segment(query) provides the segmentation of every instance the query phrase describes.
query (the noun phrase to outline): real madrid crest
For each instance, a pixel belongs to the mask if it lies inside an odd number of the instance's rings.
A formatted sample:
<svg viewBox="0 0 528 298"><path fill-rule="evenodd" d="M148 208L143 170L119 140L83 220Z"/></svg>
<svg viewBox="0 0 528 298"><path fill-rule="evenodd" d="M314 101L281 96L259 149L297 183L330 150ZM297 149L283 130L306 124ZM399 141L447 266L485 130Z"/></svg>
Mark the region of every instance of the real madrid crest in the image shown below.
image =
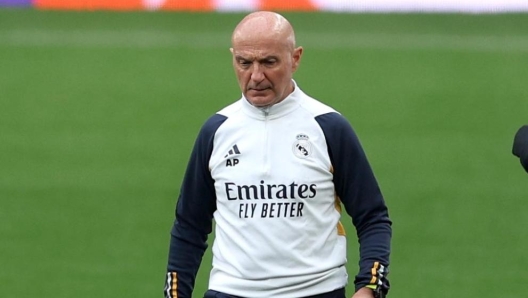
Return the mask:
<svg viewBox="0 0 528 298"><path fill-rule="evenodd" d="M312 145L310 141L308 136L304 134L298 134L292 148L293 150L294 155L300 158L306 158L312 154Z"/></svg>

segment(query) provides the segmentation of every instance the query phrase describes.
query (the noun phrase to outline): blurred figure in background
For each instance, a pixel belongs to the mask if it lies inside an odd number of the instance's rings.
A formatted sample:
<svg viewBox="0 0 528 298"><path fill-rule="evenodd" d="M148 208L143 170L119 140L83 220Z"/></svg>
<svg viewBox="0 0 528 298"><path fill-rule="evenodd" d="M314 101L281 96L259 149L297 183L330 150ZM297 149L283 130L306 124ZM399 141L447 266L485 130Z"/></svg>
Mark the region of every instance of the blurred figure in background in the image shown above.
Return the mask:
<svg viewBox="0 0 528 298"><path fill-rule="evenodd" d="M293 27L283 16L270 12L254 12L245 17L233 31L231 49L234 69L243 97L214 115L202 126L187 167L176 209L176 217L172 231L164 297L191 297L197 272L207 245L207 237L212 231L213 218L215 222L215 237L212 249L213 261L206 298L257 297L289 297L345 298L345 287L349 280L346 268L346 240L344 228L340 221L342 205L352 219L360 245L359 273L355 276L355 298L383 297L388 291L389 283L387 279L392 231L387 207L373 172L357 137L347 120L332 108L305 94L292 78L300 63L304 48L296 47Z"/></svg>
<svg viewBox="0 0 528 298"><path fill-rule="evenodd" d="M520 158L520 161L525 170L528 172L528 125L523 125L517 132L514 139L514 142L512 151L514 155Z"/></svg>

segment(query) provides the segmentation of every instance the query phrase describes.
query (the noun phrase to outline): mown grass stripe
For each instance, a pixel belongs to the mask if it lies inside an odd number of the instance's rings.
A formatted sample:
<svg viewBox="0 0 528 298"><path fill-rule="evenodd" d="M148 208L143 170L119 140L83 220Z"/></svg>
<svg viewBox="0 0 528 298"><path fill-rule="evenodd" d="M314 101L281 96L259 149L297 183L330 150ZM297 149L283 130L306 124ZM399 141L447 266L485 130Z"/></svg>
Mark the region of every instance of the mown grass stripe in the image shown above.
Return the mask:
<svg viewBox="0 0 528 298"><path fill-rule="evenodd" d="M17 47L76 47L97 48L186 48L201 49L228 48L230 44L230 32L224 32L175 32L151 30L135 30L131 31L117 30L53 30L31 29L0 30L0 46ZM300 31L297 35L298 44L314 49L376 49L399 50L427 50L450 51L479 52L528 52L528 36L459 35L439 34L399 34L340 32L328 33L304 32Z"/></svg>

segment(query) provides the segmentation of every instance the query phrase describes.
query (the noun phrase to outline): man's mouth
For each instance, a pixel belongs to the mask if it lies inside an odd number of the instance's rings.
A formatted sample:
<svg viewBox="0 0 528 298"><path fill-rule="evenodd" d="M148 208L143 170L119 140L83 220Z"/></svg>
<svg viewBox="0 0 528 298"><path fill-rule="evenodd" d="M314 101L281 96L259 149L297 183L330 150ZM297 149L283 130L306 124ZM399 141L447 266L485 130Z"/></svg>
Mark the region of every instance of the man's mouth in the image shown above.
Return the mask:
<svg viewBox="0 0 528 298"><path fill-rule="evenodd" d="M258 91L256 92L264 91L269 89L269 87L265 87L267 88L251 88L248 90Z"/></svg>

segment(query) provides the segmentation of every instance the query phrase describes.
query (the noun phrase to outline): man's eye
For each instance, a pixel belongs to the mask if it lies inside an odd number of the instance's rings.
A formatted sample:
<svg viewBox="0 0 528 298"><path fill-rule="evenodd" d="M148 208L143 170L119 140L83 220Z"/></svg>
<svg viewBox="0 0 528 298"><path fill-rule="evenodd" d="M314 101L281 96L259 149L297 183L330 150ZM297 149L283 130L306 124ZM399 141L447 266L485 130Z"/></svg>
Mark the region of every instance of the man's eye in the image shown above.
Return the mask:
<svg viewBox="0 0 528 298"><path fill-rule="evenodd" d="M266 60L264 63L266 64L264 65L271 66L275 65L276 61L277 60Z"/></svg>
<svg viewBox="0 0 528 298"><path fill-rule="evenodd" d="M247 61L239 61L239 64L244 67L247 67L251 65L251 62Z"/></svg>

